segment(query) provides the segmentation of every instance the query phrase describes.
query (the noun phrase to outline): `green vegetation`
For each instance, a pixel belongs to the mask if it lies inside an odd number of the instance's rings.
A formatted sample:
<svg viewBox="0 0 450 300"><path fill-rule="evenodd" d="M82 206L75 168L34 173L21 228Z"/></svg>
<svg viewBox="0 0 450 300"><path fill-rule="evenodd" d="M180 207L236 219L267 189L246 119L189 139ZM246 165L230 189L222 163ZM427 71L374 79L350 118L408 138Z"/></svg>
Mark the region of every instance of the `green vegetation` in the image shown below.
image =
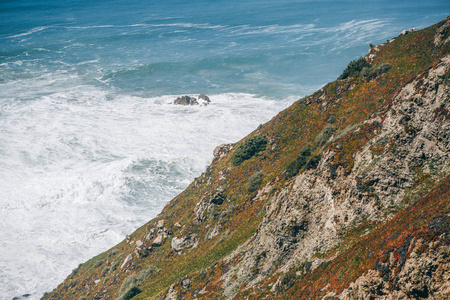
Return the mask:
<svg viewBox="0 0 450 300"><path fill-rule="evenodd" d="M236 166L249 159L259 152L265 150L267 143L267 138L263 135L260 134L250 137L241 144L234 152L231 158L232 164Z"/></svg>
<svg viewBox="0 0 450 300"><path fill-rule="evenodd" d="M336 130L337 128L334 126L328 123L318 136L316 136L315 141L316 141L316 145L320 147L321 146L322 146L326 143Z"/></svg>
<svg viewBox="0 0 450 300"><path fill-rule="evenodd" d="M127 290L123 295L118 298L118 300L127 300L131 299L135 296L141 293L142 292L138 287L134 286L133 286Z"/></svg>
<svg viewBox="0 0 450 300"><path fill-rule="evenodd" d="M366 68L371 68L371 65L367 62L365 58L361 57L359 59L351 61L343 72L338 78L338 79L342 80L351 77L358 77L363 69Z"/></svg>
<svg viewBox="0 0 450 300"><path fill-rule="evenodd" d="M322 155L320 154L316 154L318 155L313 156L308 162L306 166L306 169L313 169L317 168L318 165L320 161Z"/></svg>
<svg viewBox="0 0 450 300"><path fill-rule="evenodd" d="M388 64L381 64L375 68L368 67L364 67L360 73L362 78L366 80L370 80L389 72L392 67Z"/></svg>
<svg viewBox="0 0 450 300"><path fill-rule="evenodd" d="M154 266L150 265L150 266L142 270L141 272L132 274L125 279L122 284L119 291L119 300L126 300L130 299L142 291L137 287L150 278L150 276L158 272L158 271Z"/></svg>
<svg viewBox="0 0 450 300"><path fill-rule="evenodd" d="M299 154L296 159L287 166L285 174L287 178L290 178L298 174L301 168L308 162L308 158L310 157L311 153L310 147L306 146L301 149Z"/></svg>
<svg viewBox="0 0 450 300"><path fill-rule="evenodd" d="M261 172L258 172L249 177L249 180L247 184L247 192L250 194L258 190L262 182L264 175L264 173L260 171Z"/></svg>

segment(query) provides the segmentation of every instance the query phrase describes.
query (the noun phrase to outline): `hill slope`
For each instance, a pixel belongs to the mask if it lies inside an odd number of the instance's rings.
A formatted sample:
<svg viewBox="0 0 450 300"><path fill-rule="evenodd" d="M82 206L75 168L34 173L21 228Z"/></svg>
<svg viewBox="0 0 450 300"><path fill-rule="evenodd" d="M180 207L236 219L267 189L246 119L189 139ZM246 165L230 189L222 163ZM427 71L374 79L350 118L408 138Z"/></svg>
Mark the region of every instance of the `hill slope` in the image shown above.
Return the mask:
<svg viewBox="0 0 450 300"><path fill-rule="evenodd" d="M45 299L202 299L321 298L325 296L347 299L424 297L449 298L450 240L450 142L450 97L449 93L450 71L450 17L440 23L425 29L399 36L383 45L372 47L365 59L352 63L339 80L328 84L312 95L299 100L237 144L219 146L215 151L215 158L207 170L182 193L170 202L158 216L140 228L112 249L81 265Z"/></svg>

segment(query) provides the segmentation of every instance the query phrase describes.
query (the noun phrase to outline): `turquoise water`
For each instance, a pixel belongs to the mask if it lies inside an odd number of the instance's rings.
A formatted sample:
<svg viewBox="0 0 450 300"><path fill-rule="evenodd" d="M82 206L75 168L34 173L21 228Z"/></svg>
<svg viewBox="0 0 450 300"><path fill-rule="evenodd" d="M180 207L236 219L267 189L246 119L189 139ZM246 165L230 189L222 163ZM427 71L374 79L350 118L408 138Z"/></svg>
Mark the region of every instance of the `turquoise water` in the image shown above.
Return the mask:
<svg viewBox="0 0 450 300"><path fill-rule="evenodd" d="M378 44L413 26L419 29L442 20L449 12L448 1L122 1L0 1L0 254L0 299L8 299L27 294L34 300L57 285L80 263L120 242L125 236L160 212L164 204L184 189L211 162L213 148L222 143L235 142L299 98L314 91L338 76L349 61L367 53L369 43ZM170 103L180 95L195 95L207 93L213 102L207 107L176 107Z"/></svg>

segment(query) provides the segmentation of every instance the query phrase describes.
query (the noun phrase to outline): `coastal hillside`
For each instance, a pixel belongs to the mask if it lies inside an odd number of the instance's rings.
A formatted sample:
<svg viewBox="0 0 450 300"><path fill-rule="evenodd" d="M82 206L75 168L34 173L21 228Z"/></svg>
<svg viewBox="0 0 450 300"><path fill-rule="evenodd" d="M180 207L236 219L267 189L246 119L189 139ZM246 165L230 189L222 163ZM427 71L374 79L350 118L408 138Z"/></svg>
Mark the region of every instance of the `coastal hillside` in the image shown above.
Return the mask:
<svg viewBox="0 0 450 300"><path fill-rule="evenodd" d="M169 202L161 213L110 250L80 265L53 291L45 295L44 299L318 299L325 297L343 299L450 299L450 62L450 16L440 23L419 31L407 31L381 45L372 45L367 55L350 63L339 78L311 95L299 100L237 143L218 146L214 152L214 160L202 175L194 180L186 190Z"/></svg>

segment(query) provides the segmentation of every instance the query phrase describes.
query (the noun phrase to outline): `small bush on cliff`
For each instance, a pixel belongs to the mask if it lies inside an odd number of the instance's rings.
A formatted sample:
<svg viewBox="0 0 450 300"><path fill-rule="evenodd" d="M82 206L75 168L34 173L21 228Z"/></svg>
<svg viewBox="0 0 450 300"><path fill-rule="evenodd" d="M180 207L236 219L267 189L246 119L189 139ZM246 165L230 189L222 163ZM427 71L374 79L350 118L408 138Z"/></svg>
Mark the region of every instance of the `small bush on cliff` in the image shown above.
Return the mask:
<svg viewBox="0 0 450 300"><path fill-rule="evenodd" d="M151 264L150 266L140 272L136 274L132 274L125 279L122 284L120 288L119 293L120 297L118 299L122 300L126 300L130 299L136 295L138 294L132 294L139 290L140 294L140 290L136 287L138 286L147 280L152 275L160 271L153 266ZM133 295L130 297L128 296Z"/></svg>
<svg viewBox="0 0 450 300"><path fill-rule="evenodd" d="M286 173L285 173L287 178L290 178L298 174L298 173L302 167L306 164L308 159L311 154L311 152L309 146L305 147L303 147L300 151L300 152L296 159L288 165L286 169Z"/></svg>
<svg viewBox="0 0 450 300"><path fill-rule="evenodd" d="M124 293L119 299L122 300L129 300L133 298L135 296L142 292L138 287L134 286L133 286Z"/></svg>
<svg viewBox="0 0 450 300"><path fill-rule="evenodd" d="M371 66L363 57L359 58L359 59L351 61L343 72L343 73L337 78L341 80L350 77L357 77L359 76L361 71L365 68L371 68Z"/></svg>
<svg viewBox="0 0 450 300"><path fill-rule="evenodd" d="M372 68L364 67L360 73L362 78L366 80L370 80L382 75L386 73L392 68L391 65L387 64L382 64L374 68Z"/></svg>
<svg viewBox="0 0 450 300"><path fill-rule="evenodd" d="M247 186L247 192L251 194L252 193L258 190L262 182L264 175L262 171L258 172L249 177L249 180Z"/></svg>
<svg viewBox="0 0 450 300"><path fill-rule="evenodd" d="M337 129L335 126L328 124L324 128L319 135L317 135L315 139L317 147L318 146L323 146L333 134L336 130Z"/></svg>
<svg viewBox="0 0 450 300"><path fill-rule="evenodd" d="M236 166L249 159L259 152L265 149L267 144L267 138L263 135L259 134L251 137L244 141L234 152L231 157L232 164Z"/></svg>
<svg viewBox="0 0 450 300"><path fill-rule="evenodd" d="M317 167L319 163L321 158L321 154L319 154L314 156L308 161L308 162L306 166L306 169L313 169L317 168Z"/></svg>

